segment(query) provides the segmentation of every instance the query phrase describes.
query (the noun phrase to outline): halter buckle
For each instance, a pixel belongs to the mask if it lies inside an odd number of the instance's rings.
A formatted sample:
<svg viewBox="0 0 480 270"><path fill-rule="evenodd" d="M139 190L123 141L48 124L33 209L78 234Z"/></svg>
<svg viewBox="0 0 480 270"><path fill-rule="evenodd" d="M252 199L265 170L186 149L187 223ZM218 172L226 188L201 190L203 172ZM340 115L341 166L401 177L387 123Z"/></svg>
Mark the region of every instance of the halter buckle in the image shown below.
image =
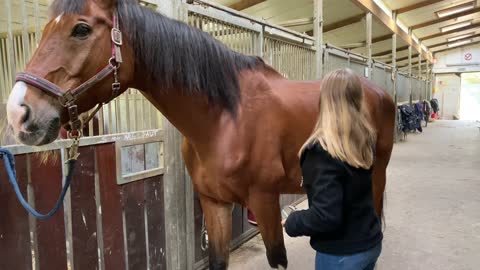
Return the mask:
<svg viewBox="0 0 480 270"><path fill-rule="evenodd" d="M112 42L118 46L121 46L122 44L122 32L117 28L113 27L111 30L111 38Z"/></svg>
<svg viewBox="0 0 480 270"><path fill-rule="evenodd" d="M62 106L64 107L68 107L73 104L74 100L75 102L75 97L71 91L69 89L68 91L64 93L62 97L59 97L59 101Z"/></svg>
<svg viewBox="0 0 480 270"><path fill-rule="evenodd" d="M116 82L112 83L112 89L114 92L118 92L120 90L121 86L120 82Z"/></svg>

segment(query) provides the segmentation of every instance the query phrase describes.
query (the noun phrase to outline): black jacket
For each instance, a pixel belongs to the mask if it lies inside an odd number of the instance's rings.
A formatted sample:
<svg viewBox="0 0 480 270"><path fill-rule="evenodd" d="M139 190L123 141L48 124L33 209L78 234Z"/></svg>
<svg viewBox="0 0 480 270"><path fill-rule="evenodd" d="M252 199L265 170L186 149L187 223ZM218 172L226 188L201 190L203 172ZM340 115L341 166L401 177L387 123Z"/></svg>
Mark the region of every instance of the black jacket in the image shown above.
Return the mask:
<svg viewBox="0 0 480 270"><path fill-rule="evenodd" d="M374 210L372 194L372 170L358 169L351 166L346 163L334 158L317 143L307 147L301 158L301 163L304 187L307 193L309 209L293 212L286 221L285 227L287 234L293 237L302 236L311 236L310 244L315 250L325 253L343 255L361 252L372 248L382 240L381 223Z"/></svg>

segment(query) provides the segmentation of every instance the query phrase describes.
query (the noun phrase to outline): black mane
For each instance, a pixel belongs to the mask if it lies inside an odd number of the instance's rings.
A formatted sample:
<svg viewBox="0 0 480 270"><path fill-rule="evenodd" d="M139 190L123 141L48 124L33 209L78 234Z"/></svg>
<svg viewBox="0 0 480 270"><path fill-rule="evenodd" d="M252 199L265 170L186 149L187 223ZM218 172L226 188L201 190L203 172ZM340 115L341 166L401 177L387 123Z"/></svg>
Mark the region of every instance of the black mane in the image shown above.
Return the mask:
<svg viewBox="0 0 480 270"><path fill-rule="evenodd" d="M206 95L212 104L219 104L234 114L240 99L238 72L244 69L253 69L263 62L259 57L247 56L233 51L209 35L182 22L170 19L163 15L138 4L136 0L117 0L117 10L122 31L135 50L136 64L140 69L147 71L146 78L154 81L159 84L159 89L171 89L175 87L181 87L186 94L201 94ZM70 13L81 14L85 7L86 0L55 0L52 4L50 11L54 17L62 13Z"/></svg>

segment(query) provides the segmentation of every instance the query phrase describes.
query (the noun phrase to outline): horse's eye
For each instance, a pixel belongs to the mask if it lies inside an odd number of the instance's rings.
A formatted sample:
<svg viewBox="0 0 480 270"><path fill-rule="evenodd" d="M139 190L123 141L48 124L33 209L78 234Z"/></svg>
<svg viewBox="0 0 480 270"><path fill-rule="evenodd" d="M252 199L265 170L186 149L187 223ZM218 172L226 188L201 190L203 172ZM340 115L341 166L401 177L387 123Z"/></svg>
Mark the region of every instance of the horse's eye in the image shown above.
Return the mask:
<svg viewBox="0 0 480 270"><path fill-rule="evenodd" d="M80 23L76 25L75 26L72 31L71 36L74 37L81 39L86 39L92 31L91 27L88 24L84 23Z"/></svg>

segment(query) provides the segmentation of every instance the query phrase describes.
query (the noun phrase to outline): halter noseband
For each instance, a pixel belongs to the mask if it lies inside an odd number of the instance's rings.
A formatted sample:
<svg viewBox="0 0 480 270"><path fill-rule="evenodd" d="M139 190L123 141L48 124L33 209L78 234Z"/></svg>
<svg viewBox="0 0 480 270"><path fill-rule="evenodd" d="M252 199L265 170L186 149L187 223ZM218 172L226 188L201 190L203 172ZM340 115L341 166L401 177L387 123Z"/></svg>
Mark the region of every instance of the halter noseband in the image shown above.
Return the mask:
<svg viewBox="0 0 480 270"><path fill-rule="evenodd" d="M120 83L118 79L118 70L122 61L121 50L120 48L122 44L122 34L119 28L119 23L118 18L114 13L113 18L113 27L111 30L112 52L112 56L109 60L107 65L100 71L92 77L77 87L63 92L60 87L53 83L47 80L26 72L21 72L16 75L16 82L20 81L37 88L49 95L57 98L62 106L67 107L70 119L69 123L70 129L68 133L69 138L72 138L77 140L81 137L83 125L91 120L95 114L99 111L103 104L107 103L117 96L120 90ZM79 119L78 114L78 108L76 104L77 97L96 84L104 79L112 73L114 81L112 84L112 96L107 102L99 103L93 112L86 118L85 122Z"/></svg>

